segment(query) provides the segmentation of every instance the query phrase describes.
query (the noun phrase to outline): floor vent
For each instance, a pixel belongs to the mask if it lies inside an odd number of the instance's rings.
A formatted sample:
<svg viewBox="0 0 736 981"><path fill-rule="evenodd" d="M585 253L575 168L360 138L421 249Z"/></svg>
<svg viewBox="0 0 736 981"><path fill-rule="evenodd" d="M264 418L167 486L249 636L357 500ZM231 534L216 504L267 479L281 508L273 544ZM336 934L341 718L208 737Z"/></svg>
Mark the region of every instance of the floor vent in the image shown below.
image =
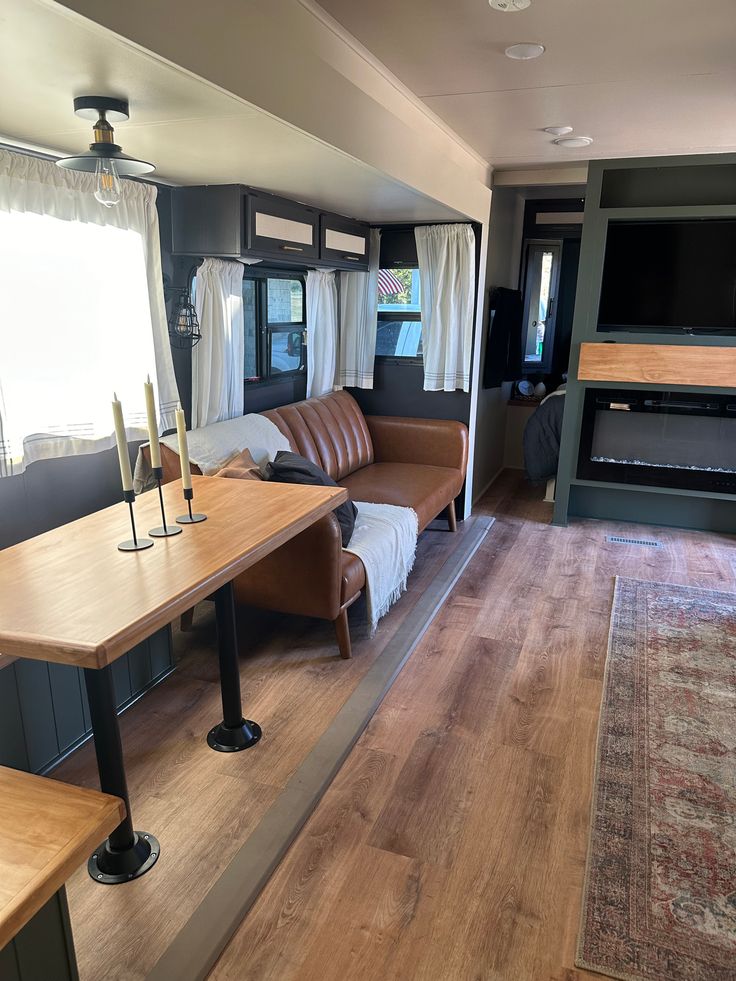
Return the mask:
<svg viewBox="0 0 736 981"><path fill-rule="evenodd" d="M656 540L636 539L610 535L605 538L607 542L618 544L633 545L658 548L662 548L662 543Z"/></svg>

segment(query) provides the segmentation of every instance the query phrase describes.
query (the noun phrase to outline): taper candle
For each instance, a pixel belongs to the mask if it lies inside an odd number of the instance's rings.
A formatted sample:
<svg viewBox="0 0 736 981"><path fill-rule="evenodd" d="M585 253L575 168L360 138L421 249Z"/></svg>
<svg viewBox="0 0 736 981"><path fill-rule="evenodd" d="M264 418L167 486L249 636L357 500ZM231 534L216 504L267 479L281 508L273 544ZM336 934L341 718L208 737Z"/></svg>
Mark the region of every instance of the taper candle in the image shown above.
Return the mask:
<svg viewBox="0 0 736 981"><path fill-rule="evenodd" d="M192 488L191 472L188 449L186 425L185 415L180 403L175 412L182 481L182 485L185 490Z"/></svg>
<svg viewBox="0 0 736 981"><path fill-rule="evenodd" d="M113 399L112 405L116 439L123 490L128 492L133 490L133 482L130 464L129 452L121 403L117 398L116 392Z"/></svg>
<svg viewBox="0 0 736 981"><path fill-rule="evenodd" d="M149 375L144 385L145 400L150 449L150 461L153 468L161 468L161 459L158 430L158 422L155 403L153 386Z"/></svg>

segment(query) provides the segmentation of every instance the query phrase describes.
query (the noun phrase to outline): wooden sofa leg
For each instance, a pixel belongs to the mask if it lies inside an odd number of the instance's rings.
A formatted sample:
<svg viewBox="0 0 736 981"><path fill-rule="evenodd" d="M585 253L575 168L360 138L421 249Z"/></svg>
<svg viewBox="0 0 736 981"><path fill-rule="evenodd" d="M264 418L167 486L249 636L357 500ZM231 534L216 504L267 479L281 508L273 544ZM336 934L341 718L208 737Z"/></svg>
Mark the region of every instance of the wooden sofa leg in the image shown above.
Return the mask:
<svg viewBox="0 0 736 981"><path fill-rule="evenodd" d="M341 658L348 659L352 658L351 644L347 607L344 607L338 616L333 622L335 629L337 640Z"/></svg>
<svg viewBox="0 0 736 981"><path fill-rule="evenodd" d="M180 627L181 631L186 632L191 631L193 627L193 620L194 608L190 608L181 615L180 622Z"/></svg>
<svg viewBox="0 0 736 981"><path fill-rule="evenodd" d="M447 519L450 532L457 532L457 522L456 515L455 502L454 500L448 505L447 512Z"/></svg>

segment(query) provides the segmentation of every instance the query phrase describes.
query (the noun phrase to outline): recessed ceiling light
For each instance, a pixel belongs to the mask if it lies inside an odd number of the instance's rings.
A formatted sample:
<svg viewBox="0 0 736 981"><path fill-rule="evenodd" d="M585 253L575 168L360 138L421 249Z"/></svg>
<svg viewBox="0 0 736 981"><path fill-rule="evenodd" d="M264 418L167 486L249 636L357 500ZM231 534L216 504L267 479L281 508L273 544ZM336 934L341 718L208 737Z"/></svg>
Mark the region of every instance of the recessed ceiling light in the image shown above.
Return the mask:
<svg viewBox="0 0 736 981"><path fill-rule="evenodd" d="M575 137L564 137L553 140L553 143L564 148L580 148L588 146L594 142L593 138L585 136L579 136Z"/></svg>
<svg viewBox="0 0 736 981"><path fill-rule="evenodd" d="M573 131L573 127L569 126L555 126L551 127L547 127L543 130L547 133L556 137L561 137L567 135Z"/></svg>
<svg viewBox="0 0 736 981"><path fill-rule="evenodd" d="M505 49L505 53L508 58L515 60L531 60L540 57L544 52L546 48L542 45L537 43L517 43Z"/></svg>
<svg viewBox="0 0 736 981"><path fill-rule="evenodd" d="M489 3L492 8L504 12L516 12L527 8L531 5L531 0L489 0Z"/></svg>

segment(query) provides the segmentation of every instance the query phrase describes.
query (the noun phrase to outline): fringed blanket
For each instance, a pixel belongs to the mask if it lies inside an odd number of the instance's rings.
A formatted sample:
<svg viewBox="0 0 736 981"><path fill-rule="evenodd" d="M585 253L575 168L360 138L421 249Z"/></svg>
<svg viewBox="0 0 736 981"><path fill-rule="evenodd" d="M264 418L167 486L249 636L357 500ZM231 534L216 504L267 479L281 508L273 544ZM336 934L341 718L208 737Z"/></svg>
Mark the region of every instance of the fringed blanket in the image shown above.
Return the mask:
<svg viewBox="0 0 736 981"><path fill-rule="evenodd" d="M366 590L367 610L373 634L379 621L406 590L407 578L414 565L418 533L418 518L414 509L390 505L355 502L358 512L354 531L347 550L362 560L366 574Z"/></svg>

